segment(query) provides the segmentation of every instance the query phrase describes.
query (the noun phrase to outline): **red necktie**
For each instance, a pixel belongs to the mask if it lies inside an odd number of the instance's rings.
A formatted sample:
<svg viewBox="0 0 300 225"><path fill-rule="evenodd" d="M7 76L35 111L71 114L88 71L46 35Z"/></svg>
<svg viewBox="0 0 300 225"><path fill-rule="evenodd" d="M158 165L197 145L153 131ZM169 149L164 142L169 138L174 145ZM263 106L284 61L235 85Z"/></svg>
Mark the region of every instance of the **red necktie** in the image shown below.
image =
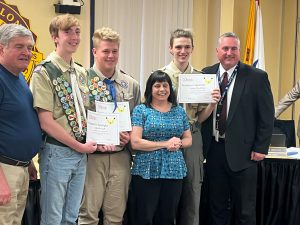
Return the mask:
<svg viewBox="0 0 300 225"><path fill-rule="evenodd" d="M226 128L227 110L227 92L222 103L222 108L219 121L218 122L218 127L220 135L223 135L225 132ZM228 76L227 72L224 72L223 77L223 79L220 86L221 96L225 90L226 87L228 82Z"/></svg>

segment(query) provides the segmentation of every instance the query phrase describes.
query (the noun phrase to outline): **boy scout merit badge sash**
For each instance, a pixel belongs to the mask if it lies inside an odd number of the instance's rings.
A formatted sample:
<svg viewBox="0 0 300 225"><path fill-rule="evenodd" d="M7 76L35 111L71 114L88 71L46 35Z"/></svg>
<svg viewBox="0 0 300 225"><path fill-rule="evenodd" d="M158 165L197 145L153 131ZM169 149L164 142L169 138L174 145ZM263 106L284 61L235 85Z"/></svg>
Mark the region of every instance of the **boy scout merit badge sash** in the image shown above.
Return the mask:
<svg viewBox="0 0 300 225"><path fill-rule="evenodd" d="M89 75L88 83L89 89L89 98L93 105L95 104L95 100L98 101L106 102L110 102L114 101L114 99L108 87L108 84L100 79L98 75L96 73L91 67L88 71Z"/></svg>
<svg viewBox="0 0 300 225"><path fill-rule="evenodd" d="M65 79L62 74L62 71L58 68L51 62L43 62L42 65L47 71L52 83L54 86L57 96L58 96L64 112L74 135L77 141L82 142L85 140L87 127L86 118L81 116L78 116L78 112L76 113L80 108L76 106L77 110L75 109L75 105L73 92L72 87ZM84 77L80 77L80 84L86 84L86 81ZM81 123L78 123L78 117L81 121Z"/></svg>

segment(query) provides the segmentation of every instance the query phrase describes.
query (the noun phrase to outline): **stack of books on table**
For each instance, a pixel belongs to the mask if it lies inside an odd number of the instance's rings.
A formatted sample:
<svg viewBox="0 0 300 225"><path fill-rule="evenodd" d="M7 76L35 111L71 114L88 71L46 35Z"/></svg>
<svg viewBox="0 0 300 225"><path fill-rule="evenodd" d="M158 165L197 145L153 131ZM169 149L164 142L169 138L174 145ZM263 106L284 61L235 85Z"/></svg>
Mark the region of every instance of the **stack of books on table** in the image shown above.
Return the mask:
<svg viewBox="0 0 300 225"><path fill-rule="evenodd" d="M286 158L288 156L287 152L287 148L285 147L274 147L270 146L268 153L268 158Z"/></svg>

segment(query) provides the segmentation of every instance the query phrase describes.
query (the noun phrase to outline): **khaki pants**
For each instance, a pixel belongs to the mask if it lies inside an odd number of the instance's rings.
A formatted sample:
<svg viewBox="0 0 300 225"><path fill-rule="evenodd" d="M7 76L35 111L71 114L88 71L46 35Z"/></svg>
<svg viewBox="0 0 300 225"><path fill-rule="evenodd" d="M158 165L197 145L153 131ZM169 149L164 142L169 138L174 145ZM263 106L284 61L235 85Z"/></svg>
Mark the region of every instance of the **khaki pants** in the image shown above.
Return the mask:
<svg viewBox="0 0 300 225"><path fill-rule="evenodd" d="M98 225L98 214L101 208L103 212L104 225L121 225L123 220L123 215L125 211L127 201L129 185L131 177L130 172L131 161L129 151L122 151L118 153L108 154L92 154L88 156L87 171L84 189L84 193L79 215L78 224L81 225Z"/></svg>
<svg viewBox="0 0 300 225"><path fill-rule="evenodd" d="M184 178L182 192L178 210L177 221L177 225L199 225L199 212L200 202L201 188L203 180L203 162L204 160L203 155L202 138L201 133L200 124L194 124L191 126L193 145L189 148L184 150L184 156L187 167L187 176Z"/></svg>
<svg viewBox="0 0 300 225"><path fill-rule="evenodd" d="M3 171L11 191L11 196L12 194L11 200L8 204L0 205L0 225L20 225L21 223L26 204L28 190L29 184L29 176L27 167L22 167L9 165L1 163L0 164Z"/></svg>

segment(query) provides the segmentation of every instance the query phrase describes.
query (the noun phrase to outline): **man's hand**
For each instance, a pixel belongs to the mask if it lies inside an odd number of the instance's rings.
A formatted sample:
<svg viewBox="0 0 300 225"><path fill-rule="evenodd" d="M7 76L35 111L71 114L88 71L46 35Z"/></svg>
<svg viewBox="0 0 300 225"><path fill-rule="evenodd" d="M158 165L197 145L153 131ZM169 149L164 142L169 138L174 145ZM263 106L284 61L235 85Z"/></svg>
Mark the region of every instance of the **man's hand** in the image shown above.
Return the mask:
<svg viewBox="0 0 300 225"><path fill-rule="evenodd" d="M33 162L32 160L28 168L29 176L30 180L36 180L37 178L37 171L35 166Z"/></svg>
<svg viewBox="0 0 300 225"><path fill-rule="evenodd" d="M219 101L221 97L220 93L220 89L218 88L214 89L213 89L211 94L212 96L212 101L213 99L212 105L216 105Z"/></svg>
<svg viewBox="0 0 300 225"><path fill-rule="evenodd" d="M259 153L252 151L251 154L251 160L255 161L259 161L263 160L266 156L266 154Z"/></svg>
<svg viewBox="0 0 300 225"><path fill-rule="evenodd" d="M4 205L10 202L11 198L11 193L10 188L8 184L5 176L2 170L1 165L0 168L0 205Z"/></svg>
<svg viewBox="0 0 300 225"><path fill-rule="evenodd" d="M115 151L116 150L116 146L114 145L97 145L97 150L103 152L108 152Z"/></svg>
<svg viewBox="0 0 300 225"><path fill-rule="evenodd" d="M92 153L97 150L97 143L94 141L89 141L83 144L81 144L80 149L78 149L79 152L84 153Z"/></svg>
<svg viewBox="0 0 300 225"><path fill-rule="evenodd" d="M124 147L130 140L130 136L129 132L120 132L120 146Z"/></svg>

